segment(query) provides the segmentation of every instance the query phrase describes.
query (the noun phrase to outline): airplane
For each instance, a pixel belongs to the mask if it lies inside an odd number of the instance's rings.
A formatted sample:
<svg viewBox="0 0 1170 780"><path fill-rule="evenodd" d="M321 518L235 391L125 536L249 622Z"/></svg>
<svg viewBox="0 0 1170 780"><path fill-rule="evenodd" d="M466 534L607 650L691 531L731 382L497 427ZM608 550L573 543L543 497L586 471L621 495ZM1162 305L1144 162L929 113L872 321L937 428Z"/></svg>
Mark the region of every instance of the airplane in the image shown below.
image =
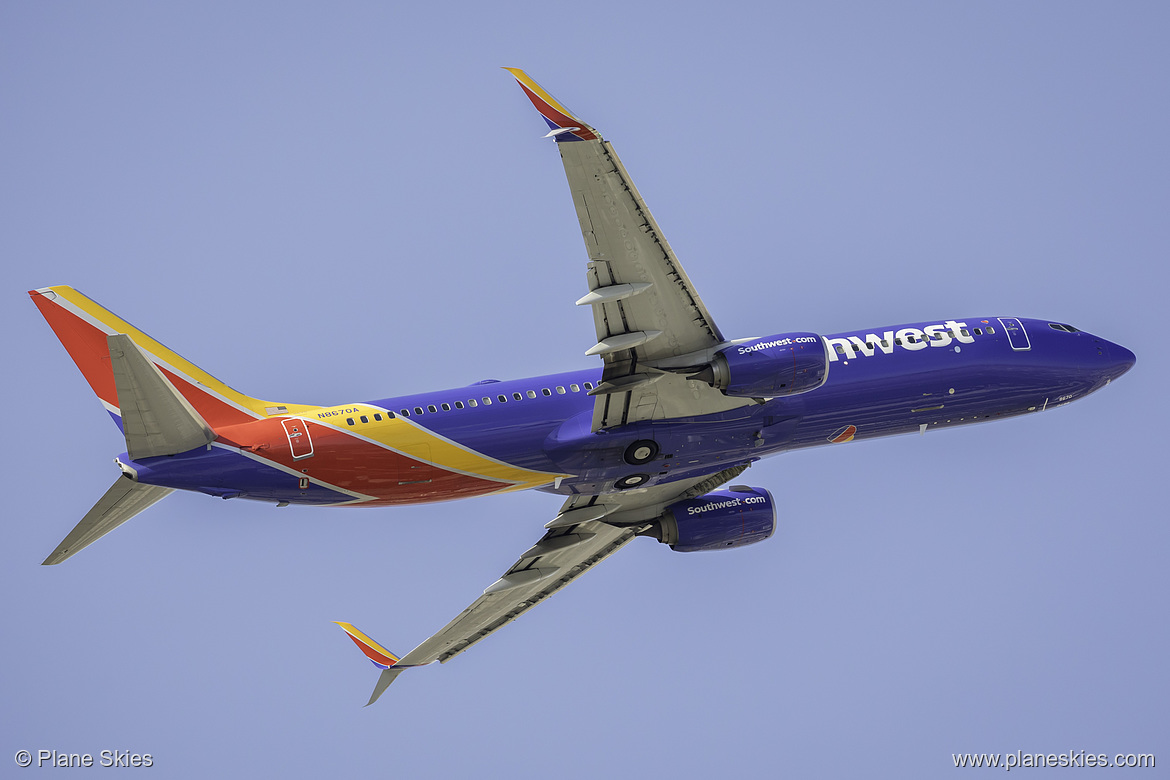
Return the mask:
<svg viewBox="0 0 1170 780"><path fill-rule="evenodd" d="M827 334L796 331L728 340L708 311L610 143L518 68L507 68L547 124L564 165L587 253L587 292L576 304L593 310L597 344L585 352L601 365L582 370L325 407L267 401L241 394L69 286L30 290L34 302L123 434L127 449L114 460L121 472L111 487L43 563L58 564L176 490L275 503L320 506L395 506L533 489L563 497L563 502L533 545L464 611L406 655L396 655L346 621L337 623L381 672L367 707L407 668L448 661L546 599L640 535L682 552L724 550L767 540L776 529L776 501L768 489L732 483L757 460L780 453L892 435L928 432L1045 411L1085 397L1126 373L1136 362L1131 350L1059 321L1002 316L958 317Z"/></svg>

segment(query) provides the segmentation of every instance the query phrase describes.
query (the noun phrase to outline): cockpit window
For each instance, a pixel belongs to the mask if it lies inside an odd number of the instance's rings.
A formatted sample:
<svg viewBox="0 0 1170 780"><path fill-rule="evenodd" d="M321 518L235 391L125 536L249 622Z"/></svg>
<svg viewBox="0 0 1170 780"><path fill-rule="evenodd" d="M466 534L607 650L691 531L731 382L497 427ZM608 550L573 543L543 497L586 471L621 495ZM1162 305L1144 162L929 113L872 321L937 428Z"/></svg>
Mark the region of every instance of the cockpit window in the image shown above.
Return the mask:
<svg viewBox="0 0 1170 780"><path fill-rule="evenodd" d="M1075 333L1079 332L1078 329L1066 324L1056 323L1048 323L1050 328L1060 331L1071 333Z"/></svg>

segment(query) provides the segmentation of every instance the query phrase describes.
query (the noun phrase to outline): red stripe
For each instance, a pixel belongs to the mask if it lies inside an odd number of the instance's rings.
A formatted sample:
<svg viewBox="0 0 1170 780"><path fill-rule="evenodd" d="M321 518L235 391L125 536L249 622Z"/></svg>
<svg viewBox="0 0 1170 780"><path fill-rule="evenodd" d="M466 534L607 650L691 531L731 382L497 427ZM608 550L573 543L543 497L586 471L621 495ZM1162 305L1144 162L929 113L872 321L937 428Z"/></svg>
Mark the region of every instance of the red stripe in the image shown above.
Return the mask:
<svg viewBox="0 0 1170 780"><path fill-rule="evenodd" d="M332 426L306 420L306 428L313 445L314 455L295 461L280 417L217 430L219 441L241 448L326 484L374 497L376 501L363 503L362 506L411 504L481 495L497 491L510 485L449 471L348 434Z"/></svg>
<svg viewBox="0 0 1170 780"><path fill-rule="evenodd" d="M61 306L54 303L46 296L35 291L30 291L30 296L99 399L117 407L117 397L112 370L110 366L108 346L105 333Z"/></svg>
<svg viewBox="0 0 1170 780"><path fill-rule="evenodd" d="M227 403L163 367L158 366L161 371L213 429L224 426L228 426L255 420L255 416Z"/></svg>
<svg viewBox="0 0 1170 780"><path fill-rule="evenodd" d="M519 84L541 114L551 121L556 123L560 127L580 127L582 123L578 120L564 114L552 106L522 83ZM572 134L584 140L596 140L595 134L582 127L579 131Z"/></svg>
<svg viewBox="0 0 1170 780"><path fill-rule="evenodd" d="M397 663L398 659L383 654L363 642L356 637L347 632L347 634L365 655L372 660L384 666L392 666Z"/></svg>
<svg viewBox="0 0 1170 780"><path fill-rule="evenodd" d="M100 329L62 306L52 302L45 295L32 291L31 297L97 396L112 406L119 406L114 378L110 361L107 334ZM232 425L254 420L253 416L236 408L163 367L159 366L164 375L212 427Z"/></svg>

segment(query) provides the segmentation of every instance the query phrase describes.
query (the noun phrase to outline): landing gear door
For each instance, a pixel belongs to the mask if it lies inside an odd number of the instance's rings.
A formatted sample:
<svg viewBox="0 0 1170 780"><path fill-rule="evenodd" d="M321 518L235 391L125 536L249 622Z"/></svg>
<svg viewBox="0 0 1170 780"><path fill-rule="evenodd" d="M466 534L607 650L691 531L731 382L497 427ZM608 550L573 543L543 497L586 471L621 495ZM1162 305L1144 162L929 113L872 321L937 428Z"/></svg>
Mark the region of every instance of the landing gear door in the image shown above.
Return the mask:
<svg viewBox="0 0 1170 780"><path fill-rule="evenodd" d="M299 460L310 457L314 454L313 446L306 423L302 420L296 419L285 419L281 421L289 442L293 460Z"/></svg>
<svg viewBox="0 0 1170 780"><path fill-rule="evenodd" d="M1030 350L1030 342L1027 334L1022 324L1018 319L1012 318L999 318L999 321L1004 328L1007 335L1010 346L1015 351L1025 351Z"/></svg>

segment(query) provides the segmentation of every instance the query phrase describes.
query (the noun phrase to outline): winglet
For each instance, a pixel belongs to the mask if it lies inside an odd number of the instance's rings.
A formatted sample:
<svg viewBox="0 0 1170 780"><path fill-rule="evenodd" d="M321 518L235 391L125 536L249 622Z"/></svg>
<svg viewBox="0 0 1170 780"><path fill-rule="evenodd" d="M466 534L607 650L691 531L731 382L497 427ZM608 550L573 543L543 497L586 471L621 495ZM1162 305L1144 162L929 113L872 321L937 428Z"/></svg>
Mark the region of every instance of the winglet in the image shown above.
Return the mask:
<svg viewBox="0 0 1170 780"><path fill-rule="evenodd" d="M378 667L382 669L387 669L398 663L399 657L390 652L351 624L345 622L333 621L346 632L362 652Z"/></svg>
<svg viewBox="0 0 1170 780"><path fill-rule="evenodd" d="M338 621L333 621L346 632L358 647L371 661L375 666L382 670L371 697L365 706L373 704L405 668L396 666L400 659L377 642L349 623Z"/></svg>
<svg viewBox="0 0 1170 780"><path fill-rule="evenodd" d="M561 103L537 83L521 69L504 67L508 72L512 74L530 100L548 124L551 132L546 137L553 136L558 143L585 140L600 140L600 134L594 129L575 116Z"/></svg>

